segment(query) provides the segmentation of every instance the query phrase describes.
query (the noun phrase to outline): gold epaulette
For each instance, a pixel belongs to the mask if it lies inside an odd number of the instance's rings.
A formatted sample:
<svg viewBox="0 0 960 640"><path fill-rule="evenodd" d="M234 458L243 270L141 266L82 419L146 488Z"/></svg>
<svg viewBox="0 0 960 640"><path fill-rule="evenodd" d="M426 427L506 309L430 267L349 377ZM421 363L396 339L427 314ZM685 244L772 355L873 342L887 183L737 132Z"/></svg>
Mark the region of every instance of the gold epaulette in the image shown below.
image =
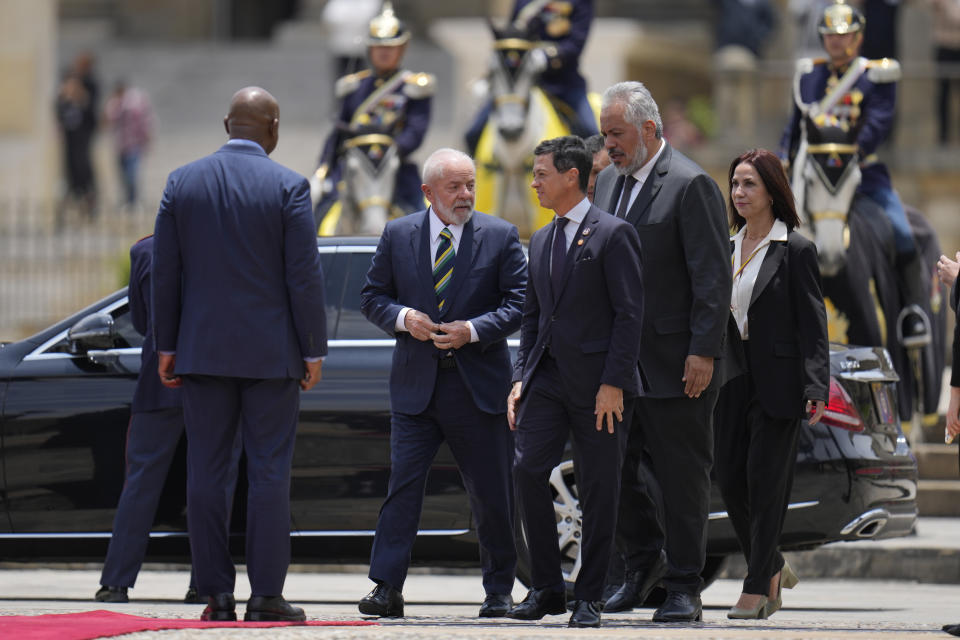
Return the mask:
<svg viewBox="0 0 960 640"><path fill-rule="evenodd" d="M427 73L409 73L405 78L403 92L406 96L412 99L421 99L430 97L434 94L435 79L434 75Z"/></svg>
<svg viewBox="0 0 960 640"><path fill-rule="evenodd" d="M344 76L338 79L335 84L335 94L337 98L341 98L351 93L357 89L361 81L371 75L371 70L365 69L358 72Z"/></svg>
<svg viewBox="0 0 960 640"><path fill-rule="evenodd" d="M867 61L867 76L869 80L875 83L887 83L896 82L900 80L902 76L901 66L897 60L889 58Z"/></svg>

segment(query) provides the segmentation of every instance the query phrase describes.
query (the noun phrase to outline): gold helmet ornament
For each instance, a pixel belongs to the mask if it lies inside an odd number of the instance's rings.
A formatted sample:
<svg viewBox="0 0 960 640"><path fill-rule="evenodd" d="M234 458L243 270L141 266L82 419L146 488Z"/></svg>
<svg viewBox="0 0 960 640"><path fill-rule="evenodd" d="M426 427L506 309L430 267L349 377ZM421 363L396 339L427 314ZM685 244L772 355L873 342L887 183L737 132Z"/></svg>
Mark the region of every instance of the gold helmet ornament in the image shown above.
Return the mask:
<svg viewBox="0 0 960 640"><path fill-rule="evenodd" d="M391 1L387 0L383 5L381 11L369 22L369 36L367 42L367 46L399 46L408 42L410 38L410 32L404 23L397 18Z"/></svg>
<svg viewBox="0 0 960 640"><path fill-rule="evenodd" d="M818 24L818 31L821 36L828 34L843 34L861 32L865 25L865 19L860 11L841 0L837 0L835 4L829 5L824 11Z"/></svg>

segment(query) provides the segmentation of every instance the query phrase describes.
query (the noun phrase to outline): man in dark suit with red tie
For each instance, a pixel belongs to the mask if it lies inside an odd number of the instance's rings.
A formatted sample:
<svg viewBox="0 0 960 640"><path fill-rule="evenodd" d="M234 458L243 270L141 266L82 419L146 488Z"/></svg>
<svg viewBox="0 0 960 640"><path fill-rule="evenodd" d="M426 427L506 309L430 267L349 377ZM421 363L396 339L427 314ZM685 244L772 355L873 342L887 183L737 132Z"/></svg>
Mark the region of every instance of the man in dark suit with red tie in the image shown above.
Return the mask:
<svg viewBox="0 0 960 640"><path fill-rule="evenodd" d="M607 89L602 100L601 127L613 165L602 171L596 181L595 203L628 222L637 230L644 253L644 277L642 286L647 312L643 320L639 361L646 392L636 404L625 460L616 542L625 562L626 577L620 590L606 601L605 610L624 611L639 605L664 574L668 597L652 618L656 621L688 621L701 619L701 573L704 563L713 448L713 411L719 388L732 372L729 356L724 360L726 327L730 319L731 284L729 230L724 201L717 184L697 165L671 147L662 137L662 124L656 103L641 82L622 82ZM654 479L663 501L655 501L657 487L639 486L637 482Z"/></svg>
<svg viewBox="0 0 960 640"><path fill-rule="evenodd" d="M479 539L485 597L479 617L502 617L511 606L516 563L510 471L513 441L506 419L506 401L511 373L507 337L519 327L526 277L526 264L516 227L501 219L474 211L475 166L469 156L452 149L439 149L425 161L423 192L431 207L387 223L360 294L363 315L396 339L390 378L391 415L391 473L372 548L369 575L377 586L358 603L361 613L401 618L404 614L403 588L422 508L428 471L440 445L446 440L457 463L467 489Z"/></svg>
<svg viewBox="0 0 960 640"><path fill-rule="evenodd" d="M569 627L600 627L604 581L612 548L620 480L620 462L634 399L642 390L637 365L644 305L639 239L631 226L591 205L585 194L593 159L580 138L570 136L544 141L535 149L534 186L542 206L554 210L558 218L532 235L529 252L529 278L521 328L521 339L507 411L517 441L514 471L518 504L531 552L531 588L525 600L507 613L510 618L530 620L567 612L549 475L560 461L567 440L572 436L582 518L581 567L574 591L576 600Z"/></svg>
<svg viewBox="0 0 960 640"><path fill-rule="evenodd" d="M181 386L188 443L188 524L198 592L210 595L203 620L236 620L234 590L236 573L229 549L229 513L222 493L229 480L233 445L239 428L246 456L248 481L246 559L251 591L244 619L250 621L304 621L304 611L283 599L282 591L290 559L290 473L299 409L299 391L311 388L320 377L321 359L327 351L323 277L318 254L307 179L268 159L278 142L279 109L275 98L260 87L247 87L234 94L224 125L230 139L220 150L172 172L164 191L155 227L153 304L159 379L168 387Z"/></svg>

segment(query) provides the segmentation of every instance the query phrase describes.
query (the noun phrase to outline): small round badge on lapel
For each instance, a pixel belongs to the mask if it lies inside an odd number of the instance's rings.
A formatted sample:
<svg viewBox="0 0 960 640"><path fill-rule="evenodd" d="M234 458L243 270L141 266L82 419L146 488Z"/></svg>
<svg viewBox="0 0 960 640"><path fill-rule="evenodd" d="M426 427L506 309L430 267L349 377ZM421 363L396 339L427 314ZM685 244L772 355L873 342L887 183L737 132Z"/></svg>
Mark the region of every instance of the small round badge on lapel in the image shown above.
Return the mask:
<svg viewBox="0 0 960 640"><path fill-rule="evenodd" d="M584 244L584 240L582 238L578 240L577 244L578 246L582 246Z"/></svg>
<svg viewBox="0 0 960 640"><path fill-rule="evenodd" d="M588 236L590 232L590 228L584 228L582 232L583 237L584 236Z"/></svg>

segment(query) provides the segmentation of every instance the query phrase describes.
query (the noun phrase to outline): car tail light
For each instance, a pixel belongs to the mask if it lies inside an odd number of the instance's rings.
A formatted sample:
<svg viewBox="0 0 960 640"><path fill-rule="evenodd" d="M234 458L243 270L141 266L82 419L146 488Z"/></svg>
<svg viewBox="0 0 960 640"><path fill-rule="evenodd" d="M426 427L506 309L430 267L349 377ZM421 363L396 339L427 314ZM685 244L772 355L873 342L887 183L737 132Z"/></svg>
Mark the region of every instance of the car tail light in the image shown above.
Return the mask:
<svg viewBox="0 0 960 640"><path fill-rule="evenodd" d="M836 378L831 377L830 384L829 399L821 420L825 424L842 429L857 432L864 431L864 424L858 411L847 392L840 384Z"/></svg>

